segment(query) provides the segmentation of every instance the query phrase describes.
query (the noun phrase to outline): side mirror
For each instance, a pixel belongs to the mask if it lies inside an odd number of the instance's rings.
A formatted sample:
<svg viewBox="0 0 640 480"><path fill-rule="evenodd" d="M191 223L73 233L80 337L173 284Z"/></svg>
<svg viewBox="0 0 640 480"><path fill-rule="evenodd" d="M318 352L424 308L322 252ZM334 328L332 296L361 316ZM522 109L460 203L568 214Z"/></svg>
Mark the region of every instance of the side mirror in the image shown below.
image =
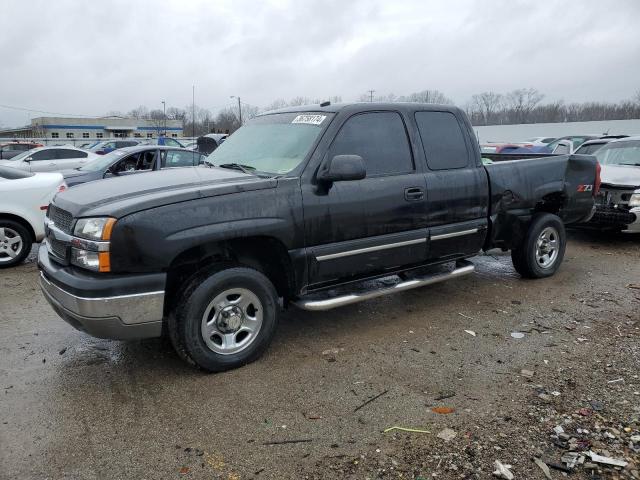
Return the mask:
<svg viewBox="0 0 640 480"><path fill-rule="evenodd" d="M338 155L323 163L317 175L317 180L324 182L348 181L359 180L366 178L366 170L363 158L357 155Z"/></svg>
<svg viewBox="0 0 640 480"><path fill-rule="evenodd" d="M27 163L29 163L34 159L31 156L26 158L23 161Z"/></svg>

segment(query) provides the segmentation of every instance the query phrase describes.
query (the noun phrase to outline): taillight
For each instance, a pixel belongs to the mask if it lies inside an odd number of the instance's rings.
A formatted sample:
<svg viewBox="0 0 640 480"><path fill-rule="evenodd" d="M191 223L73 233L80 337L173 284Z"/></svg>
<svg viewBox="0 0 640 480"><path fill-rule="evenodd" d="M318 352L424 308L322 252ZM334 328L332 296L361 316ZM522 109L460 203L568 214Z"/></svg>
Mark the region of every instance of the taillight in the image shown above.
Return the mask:
<svg viewBox="0 0 640 480"><path fill-rule="evenodd" d="M601 185L601 166L598 161L597 163L596 161L596 175L594 187L594 196L597 196L599 193Z"/></svg>
<svg viewBox="0 0 640 480"><path fill-rule="evenodd" d="M66 184L63 184L59 186L57 192L58 193L65 191L67 188Z"/></svg>

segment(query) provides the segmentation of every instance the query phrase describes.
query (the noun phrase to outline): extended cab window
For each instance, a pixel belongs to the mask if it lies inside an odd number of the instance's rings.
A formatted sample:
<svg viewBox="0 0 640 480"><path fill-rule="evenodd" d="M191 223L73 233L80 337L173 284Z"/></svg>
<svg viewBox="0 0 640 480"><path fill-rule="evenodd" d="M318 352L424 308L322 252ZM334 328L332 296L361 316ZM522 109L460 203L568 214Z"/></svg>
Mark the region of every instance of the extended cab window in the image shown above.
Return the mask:
<svg viewBox="0 0 640 480"><path fill-rule="evenodd" d="M426 111L416 113L415 117L428 164L429 170L439 170L463 168L468 166L469 156L463 132L455 115L449 112Z"/></svg>
<svg viewBox="0 0 640 480"><path fill-rule="evenodd" d="M406 173L413 171L413 162L410 147L402 118L395 112L370 112L356 115L348 119L338 133L329 150L329 156L333 157L337 155L358 155L362 157L365 163L367 176Z"/></svg>
<svg viewBox="0 0 640 480"><path fill-rule="evenodd" d="M284 174L294 169L303 161L321 132L330 121L333 114L328 112L296 112L292 113L269 114L256 117L229 137L207 157L206 163L216 166L220 165L241 164L248 169L271 174Z"/></svg>

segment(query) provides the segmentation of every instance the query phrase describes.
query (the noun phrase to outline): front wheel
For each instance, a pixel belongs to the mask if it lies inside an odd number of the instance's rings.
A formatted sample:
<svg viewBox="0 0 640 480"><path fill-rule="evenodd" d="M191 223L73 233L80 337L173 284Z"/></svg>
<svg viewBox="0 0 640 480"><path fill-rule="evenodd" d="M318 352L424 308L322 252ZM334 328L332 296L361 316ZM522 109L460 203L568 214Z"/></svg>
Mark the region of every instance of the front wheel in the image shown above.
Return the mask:
<svg viewBox="0 0 640 480"><path fill-rule="evenodd" d="M274 335L278 319L278 297L274 286L266 276L255 270L243 267L232 267L194 276L183 291L176 308L169 320L169 334L175 349L186 360L207 371L218 372L242 366L259 358L269 345Z"/></svg>
<svg viewBox="0 0 640 480"><path fill-rule="evenodd" d="M512 249L511 255L514 267L519 274L526 278L542 278L551 276L556 273L562 262L566 246L566 234L564 225L558 216L546 213L535 216L522 243L516 248Z"/></svg>
<svg viewBox="0 0 640 480"><path fill-rule="evenodd" d="M5 268L12 267L19 264L27 257L31 250L32 244L32 237L26 228L20 223L10 220L0 219L0 268Z"/></svg>

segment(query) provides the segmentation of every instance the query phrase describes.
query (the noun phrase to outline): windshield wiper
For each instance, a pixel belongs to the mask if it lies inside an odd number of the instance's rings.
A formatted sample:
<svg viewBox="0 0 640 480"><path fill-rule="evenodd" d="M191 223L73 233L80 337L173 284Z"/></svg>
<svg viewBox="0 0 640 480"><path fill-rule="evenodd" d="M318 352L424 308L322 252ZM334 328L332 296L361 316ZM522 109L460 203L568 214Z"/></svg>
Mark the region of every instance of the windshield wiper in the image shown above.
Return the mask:
<svg viewBox="0 0 640 480"><path fill-rule="evenodd" d="M622 163L618 165L627 166L640 166L640 163Z"/></svg>
<svg viewBox="0 0 640 480"><path fill-rule="evenodd" d="M239 170L247 174L254 174L253 171L256 171L255 167L250 166L236 163L224 163L226 164L221 164L216 166L223 168Z"/></svg>

